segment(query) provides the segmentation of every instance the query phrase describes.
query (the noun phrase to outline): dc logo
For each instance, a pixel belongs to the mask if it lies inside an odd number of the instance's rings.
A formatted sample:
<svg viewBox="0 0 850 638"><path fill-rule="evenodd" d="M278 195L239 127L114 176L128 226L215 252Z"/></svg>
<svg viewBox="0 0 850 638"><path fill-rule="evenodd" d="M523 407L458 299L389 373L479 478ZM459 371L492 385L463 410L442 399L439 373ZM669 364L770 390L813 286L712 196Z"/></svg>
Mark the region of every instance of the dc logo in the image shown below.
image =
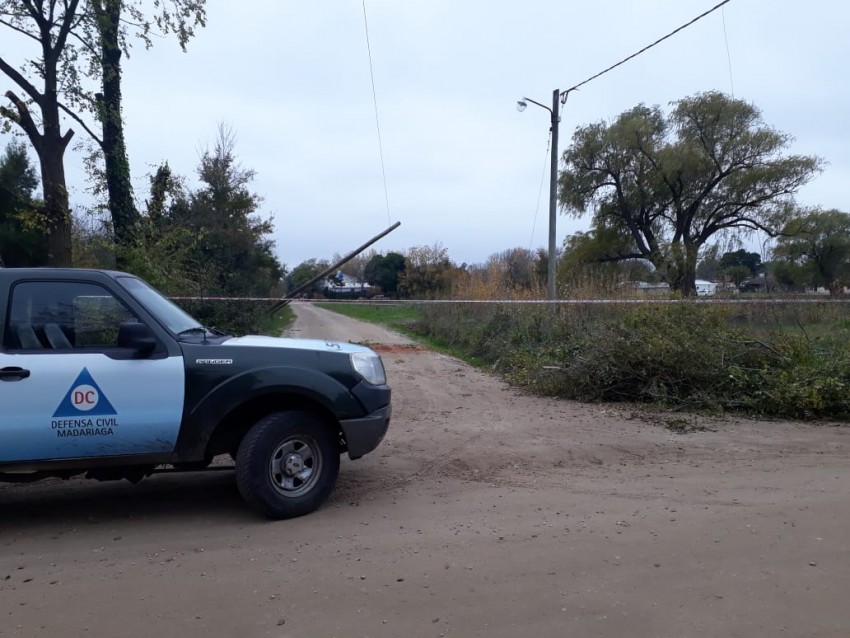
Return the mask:
<svg viewBox="0 0 850 638"><path fill-rule="evenodd" d="M72 383L72 384L54 413L52 418L67 418L80 417L82 413L89 417L94 416L117 415L116 411L106 395L85 367Z"/></svg>
<svg viewBox="0 0 850 638"><path fill-rule="evenodd" d="M97 406L99 399L99 393L93 386L86 384L75 387L71 392L71 402L74 408L80 411L87 412Z"/></svg>

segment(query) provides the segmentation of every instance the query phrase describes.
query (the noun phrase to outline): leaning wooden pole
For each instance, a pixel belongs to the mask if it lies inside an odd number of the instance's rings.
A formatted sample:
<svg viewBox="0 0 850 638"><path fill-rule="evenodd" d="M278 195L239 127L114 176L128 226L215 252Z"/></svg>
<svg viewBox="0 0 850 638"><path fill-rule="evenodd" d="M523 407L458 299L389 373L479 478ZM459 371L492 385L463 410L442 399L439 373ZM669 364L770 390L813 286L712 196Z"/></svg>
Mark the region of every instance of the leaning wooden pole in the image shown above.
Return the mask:
<svg viewBox="0 0 850 638"><path fill-rule="evenodd" d="M308 288L328 275L361 253L373 244L400 226L402 222L397 222L391 226L354 250L325 270L318 275L291 291L288 291L286 295L270 309L270 315L276 312L285 306L300 292Z"/></svg>

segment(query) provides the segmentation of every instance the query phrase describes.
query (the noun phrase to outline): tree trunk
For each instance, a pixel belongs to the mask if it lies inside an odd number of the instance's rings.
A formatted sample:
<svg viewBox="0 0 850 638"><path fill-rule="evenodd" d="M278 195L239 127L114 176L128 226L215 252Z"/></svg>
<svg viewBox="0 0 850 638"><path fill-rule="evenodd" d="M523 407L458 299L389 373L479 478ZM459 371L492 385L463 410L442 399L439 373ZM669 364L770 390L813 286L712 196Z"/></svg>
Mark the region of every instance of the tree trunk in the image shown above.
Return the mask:
<svg viewBox="0 0 850 638"><path fill-rule="evenodd" d="M669 282L671 289L678 292L684 297L696 297L696 267L699 247L695 244L682 242L684 243L672 243L671 248L671 260Z"/></svg>
<svg viewBox="0 0 850 638"><path fill-rule="evenodd" d="M44 133L39 132L26 103L9 90L6 95L17 108L16 121L27 135L39 158L44 203L38 230L47 236L47 265L53 267L72 267L71 217L64 168L64 152L74 133L70 129L62 136L61 131L58 101L56 91L56 68L55 59L45 54L45 91L41 98L40 108Z"/></svg>
<svg viewBox="0 0 850 638"><path fill-rule="evenodd" d="M43 231L47 236L47 265L54 267L72 267L71 217L69 207L69 201L65 178L63 159L65 144L62 140L54 140L43 137L37 149L39 158L44 199L43 218Z"/></svg>
<svg viewBox="0 0 850 638"><path fill-rule="evenodd" d="M118 32L122 2L118 0L102 0L102 4L93 2L97 14L101 48L102 84L103 92L99 102L103 136L102 147L104 155L109 209L111 214L117 247L117 262L121 267L123 250L134 245L139 215L135 205L123 129L121 83L121 51Z"/></svg>

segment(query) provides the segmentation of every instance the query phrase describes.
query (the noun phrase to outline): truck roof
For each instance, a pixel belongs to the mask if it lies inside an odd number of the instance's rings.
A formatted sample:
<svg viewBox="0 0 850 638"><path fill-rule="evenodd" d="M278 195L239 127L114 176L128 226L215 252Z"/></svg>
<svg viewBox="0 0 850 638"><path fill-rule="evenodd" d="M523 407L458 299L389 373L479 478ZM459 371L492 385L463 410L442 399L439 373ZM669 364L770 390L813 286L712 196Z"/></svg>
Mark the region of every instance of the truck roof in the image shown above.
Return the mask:
<svg viewBox="0 0 850 638"><path fill-rule="evenodd" d="M38 278L67 279L73 279L80 276L103 275L111 278L115 278L119 276L133 276L131 274L119 271L100 269L60 268L0 268L0 281L5 281L23 278Z"/></svg>

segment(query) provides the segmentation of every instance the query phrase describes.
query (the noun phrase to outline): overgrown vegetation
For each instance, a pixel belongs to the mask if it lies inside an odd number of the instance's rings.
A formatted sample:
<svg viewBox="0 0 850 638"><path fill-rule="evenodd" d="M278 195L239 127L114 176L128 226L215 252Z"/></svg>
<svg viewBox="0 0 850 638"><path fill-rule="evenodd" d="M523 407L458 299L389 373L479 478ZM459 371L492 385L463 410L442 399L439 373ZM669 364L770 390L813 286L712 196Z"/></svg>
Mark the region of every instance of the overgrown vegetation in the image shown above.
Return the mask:
<svg viewBox="0 0 850 638"><path fill-rule="evenodd" d="M289 307L285 307L273 314L269 313L269 303L250 301L202 301L177 299L175 302L205 326L220 329L230 334L241 336L247 334L256 334L272 336L280 336L294 319L294 314Z"/></svg>
<svg viewBox="0 0 850 638"><path fill-rule="evenodd" d="M710 305L692 302L668 304L583 304L555 307L495 302L491 304L461 303L417 306L354 304L324 304L327 309L410 333L475 363L489 365L513 383L536 393L584 401L635 402L682 410L743 413L755 416L833 420L850 418L850 318L843 304Z"/></svg>
<svg viewBox="0 0 850 638"><path fill-rule="evenodd" d="M770 417L837 419L850 418L850 321L843 305L808 304L804 306L724 306L693 303L627 305L619 304L566 306L557 308L496 304L481 305L458 304L427 307L417 328L426 335L440 338L489 363L515 383L534 392L585 401L631 401L687 410L730 411Z"/></svg>
<svg viewBox="0 0 850 638"><path fill-rule="evenodd" d="M259 324L255 334L259 334L278 337L282 335L284 331L291 325L295 318L293 311L287 305L272 314L266 313L265 318Z"/></svg>
<svg viewBox="0 0 850 638"><path fill-rule="evenodd" d="M168 295L182 297L280 297L284 270L274 253L274 243L269 239L272 223L259 214L261 199L249 189L255 173L239 164L235 151L235 139L231 131L220 127L218 138L212 148L203 153L197 170L200 183L197 189L186 189L181 178L172 174L167 164L161 165L152 179L146 214L140 220L135 243L127 249L117 246L108 224L78 224L74 234L75 266L114 268L119 260L124 269L141 277ZM222 301L179 301L183 306L203 323L238 335L265 330L268 323L268 304L260 302Z"/></svg>

